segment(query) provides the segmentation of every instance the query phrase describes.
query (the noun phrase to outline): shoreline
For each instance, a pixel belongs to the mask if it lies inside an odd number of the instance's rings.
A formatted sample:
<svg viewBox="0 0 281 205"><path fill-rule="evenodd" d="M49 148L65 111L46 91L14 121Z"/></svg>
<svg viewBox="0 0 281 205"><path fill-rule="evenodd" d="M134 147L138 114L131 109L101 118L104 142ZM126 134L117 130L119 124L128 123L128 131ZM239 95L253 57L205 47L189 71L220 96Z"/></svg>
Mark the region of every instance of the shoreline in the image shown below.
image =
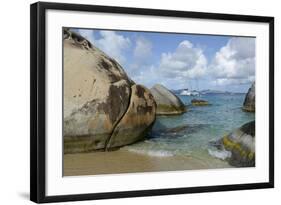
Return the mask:
<svg viewBox="0 0 281 205"><path fill-rule="evenodd" d="M174 171L191 170L207 169L224 168L232 168L229 164L220 160L213 159L219 163L207 163L202 160L194 158L190 156L167 156L163 157L155 156L150 156L145 154L141 154L121 149L116 151L106 152L80 153L72 154L64 154L64 158L63 162L64 166L63 175L66 176L92 175L105 174L137 173L144 172Z"/></svg>

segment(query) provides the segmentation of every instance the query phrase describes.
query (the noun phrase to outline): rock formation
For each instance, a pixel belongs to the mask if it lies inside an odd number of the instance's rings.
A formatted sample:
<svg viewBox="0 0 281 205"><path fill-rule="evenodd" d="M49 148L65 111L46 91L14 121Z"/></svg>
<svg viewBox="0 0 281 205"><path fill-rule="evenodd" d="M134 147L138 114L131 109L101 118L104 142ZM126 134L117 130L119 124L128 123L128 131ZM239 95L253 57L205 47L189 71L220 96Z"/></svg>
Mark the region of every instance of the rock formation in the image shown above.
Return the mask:
<svg viewBox="0 0 281 205"><path fill-rule="evenodd" d="M121 147L125 140L128 145L142 139L144 139L147 133L151 128L155 119L156 108L156 104L152 95L148 89L142 86L138 85L133 85L131 91L132 92L131 97L130 104L124 116L120 121L116 127L107 145L107 147L111 148L116 147Z"/></svg>
<svg viewBox="0 0 281 205"><path fill-rule="evenodd" d="M242 126L238 129L235 130L228 135L224 136L220 141L225 150L229 151L231 152L231 156L228 160L229 164L238 167L246 167L255 166L255 121L254 121L247 123Z"/></svg>
<svg viewBox="0 0 281 205"><path fill-rule="evenodd" d="M64 153L88 152L96 150L107 150L133 143L144 138L155 120L156 104L149 90L140 85L136 85L127 75L120 65L113 59L109 57L83 37L76 33L65 29L64 32Z"/></svg>
<svg viewBox="0 0 281 205"><path fill-rule="evenodd" d="M253 83L251 87L249 89L246 95L243 105L243 110L247 112L255 112L255 83Z"/></svg>
<svg viewBox="0 0 281 205"><path fill-rule="evenodd" d="M187 111L185 106L180 99L169 90L163 86L159 84L155 84L150 90L155 100L157 105L156 114L161 115L168 115L181 114Z"/></svg>
<svg viewBox="0 0 281 205"><path fill-rule="evenodd" d="M203 106L210 105L208 102L208 101L200 99L192 99L191 102L192 105L197 106Z"/></svg>

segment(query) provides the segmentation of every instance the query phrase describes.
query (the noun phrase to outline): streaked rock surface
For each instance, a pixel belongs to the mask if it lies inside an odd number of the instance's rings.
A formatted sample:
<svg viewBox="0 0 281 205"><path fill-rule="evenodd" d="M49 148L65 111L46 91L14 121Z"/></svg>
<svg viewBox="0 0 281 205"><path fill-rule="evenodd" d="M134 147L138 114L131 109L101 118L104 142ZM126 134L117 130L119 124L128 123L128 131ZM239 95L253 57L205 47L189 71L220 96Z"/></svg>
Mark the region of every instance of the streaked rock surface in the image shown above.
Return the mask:
<svg viewBox="0 0 281 205"><path fill-rule="evenodd" d="M182 101L174 94L169 90L162 85L158 84L155 84L150 90L156 102L157 106L156 114L161 115L168 115L181 114L185 112L186 112L186 108Z"/></svg>
<svg viewBox="0 0 281 205"><path fill-rule="evenodd" d="M255 121L251 121L251 122L245 124L238 129L235 130L228 135L224 136L221 141L222 144L225 149L226 150L231 152L231 156L228 160L230 165L238 167L248 167L255 166Z"/></svg>
<svg viewBox="0 0 281 205"><path fill-rule="evenodd" d="M64 32L64 125L64 153L88 152L101 149L103 150L111 148L111 146L118 147L130 144L144 137L149 128L154 121L156 105L153 98L146 98L151 95L147 89L145 89L145 96L136 102L142 109L151 110L151 112L144 112L145 117L137 110L131 108L130 100L137 98L135 90L138 86L129 78L121 66L114 60L93 45L87 40L76 33L65 29ZM133 136L124 135L119 130L125 130L128 132L141 129L144 131L137 133ZM126 125L125 118L128 122L141 121L143 123L133 123ZM115 128L118 128L118 134L116 134ZM114 142L110 137L114 136ZM122 121L122 126L118 125Z"/></svg>
<svg viewBox="0 0 281 205"><path fill-rule="evenodd" d="M253 83L251 87L251 89L250 87L246 95L243 105L243 110L249 112L255 112L255 83Z"/></svg>

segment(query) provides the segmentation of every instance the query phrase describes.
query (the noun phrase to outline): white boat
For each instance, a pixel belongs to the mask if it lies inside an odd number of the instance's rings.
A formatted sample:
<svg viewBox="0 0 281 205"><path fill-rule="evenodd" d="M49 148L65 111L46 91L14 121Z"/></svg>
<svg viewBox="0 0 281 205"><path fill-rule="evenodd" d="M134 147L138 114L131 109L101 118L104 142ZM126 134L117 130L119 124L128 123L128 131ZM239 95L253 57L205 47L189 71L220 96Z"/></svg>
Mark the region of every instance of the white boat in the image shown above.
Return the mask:
<svg viewBox="0 0 281 205"><path fill-rule="evenodd" d="M191 92L187 90L183 90L180 94L180 95L189 96L191 95Z"/></svg>
<svg viewBox="0 0 281 205"><path fill-rule="evenodd" d="M193 96L199 96L200 94L200 93L196 91L192 91L190 95Z"/></svg>
<svg viewBox="0 0 281 205"><path fill-rule="evenodd" d="M200 93L196 91L192 91L184 90L180 93L180 95L187 96L199 96L200 94Z"/></svg>

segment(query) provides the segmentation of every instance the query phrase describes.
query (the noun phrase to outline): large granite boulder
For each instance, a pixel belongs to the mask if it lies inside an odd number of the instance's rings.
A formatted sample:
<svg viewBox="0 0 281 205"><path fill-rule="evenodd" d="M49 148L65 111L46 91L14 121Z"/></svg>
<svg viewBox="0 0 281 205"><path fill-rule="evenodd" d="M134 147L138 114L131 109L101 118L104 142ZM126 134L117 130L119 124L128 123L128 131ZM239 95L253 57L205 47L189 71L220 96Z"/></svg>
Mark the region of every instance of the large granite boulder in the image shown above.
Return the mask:
<svg viewBox="0 0 281 205"><path fill-rule="evenodd" d="M144 139L147 133L151 128L155 120L156 104L152 95L148 89L140 85L133 85L131 91L132 93L129 107L128 107L127 111L116 127L108 143L107 144L107 148L111 148L123 146L124 142L127 144L130 144L140 140Z"/></svg>
<svg viewBox="0 0 281 205"><path fill-rule="evenodd" d="M149 127L154 123L156 106L153 98L146 98L151 95L147 89L145 89L146 95L140 98L142 109L146 109L151 111L142 113L135 109L132 109L130 101L136 97L135 87L142 87L136 85L127 75L120 65L115 61L78 34L68 30L64 30L64 125L64 153L89 152L95 150L101 150L110 149L111 145L115 147L130 144L144 137ZM115 130L120 122L124 121L125 117L133 121L139 120L144 123L134 124L132 123L127 126L124 122L122 129L118 130L118 135ZM142 129L130 137L119 130L133 131ZM127 116L130 109L130 116ZM112 135L115 138L111 139Z"/></svg>
<svg viewBox="0 0 281 205"><path fill-rule="evenodd" d="M238 167L248 167L255 166L255 121L251 121L251 122L245 124L238 129L235 130L228 135L224 136L221 140L221 143L225 150L229 151L231 152L231 156L228 160L229 164Z"/></svg>
<svg viewBox="0 0 281 205"><path fill-rule="evenodd" d="M182 101L174 94L169 90L162 85L158 84L155 84L150 90L156 102L157 106L156 114L161 115L168 115L181 114L185 112L186 112L186 108Z"/></svg>
<svg viewBox="0 0 281 205"><path fill-rule="evenodd" d="M247 112L255 112L255 83L253 83L251 87L249 89L246 95L243 105L243 110Z"/></svg>

